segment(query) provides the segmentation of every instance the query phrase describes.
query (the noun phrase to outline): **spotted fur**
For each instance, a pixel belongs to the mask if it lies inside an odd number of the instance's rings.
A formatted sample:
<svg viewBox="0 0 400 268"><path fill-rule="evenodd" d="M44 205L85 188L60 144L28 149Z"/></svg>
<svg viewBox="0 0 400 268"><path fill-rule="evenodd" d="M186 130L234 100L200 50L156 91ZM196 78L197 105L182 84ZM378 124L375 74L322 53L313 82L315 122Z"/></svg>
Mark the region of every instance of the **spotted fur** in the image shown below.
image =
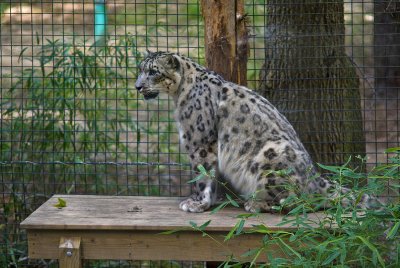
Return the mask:
<svg viewBox="0 0 400 268"><path fill-rule="evenodd" d="M299 191L310 193L318 193L331 197L335 197L334 184L322 177L319 177L309 155L288 120L267 100L255 92L245 87L226 81L222 77L189 59L178 54L165 52L155 52L148 55L140 65L140 74L135 85L145 99L156 98L160 91L169 94L176 104L175 116L180 136L181 142L188 152L192 167L196 171L198 165L203 165L207 170L213 169L218 170L218 177L223 178L242 196L247 199L245 209L250 212L261 211L271 211L272 206L279 204L291 193L285 185L296 185ZM216 202L217 182L210 179L197 180L194 194L179 205L183 211L203 212ZM285 175L279 174L279 170L291 170ZM363 199L367 204L371 197L366 195Z"/></svg>

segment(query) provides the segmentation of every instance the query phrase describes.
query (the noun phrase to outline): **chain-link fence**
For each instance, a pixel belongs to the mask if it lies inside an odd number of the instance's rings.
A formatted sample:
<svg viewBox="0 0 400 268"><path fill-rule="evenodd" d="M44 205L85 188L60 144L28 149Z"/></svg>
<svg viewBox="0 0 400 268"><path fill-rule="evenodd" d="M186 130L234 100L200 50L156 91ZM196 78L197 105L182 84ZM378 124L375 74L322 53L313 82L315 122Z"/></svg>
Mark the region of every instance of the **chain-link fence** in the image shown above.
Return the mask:
<svg viewBox="0 0 400 268"><path fill-rule="evenodd" d="M179 52L205 65L204 22L198 0L156 1L54 1L39 0L35 1L3 1L0 5L0 84L1 92L0 115L0 211L1 249L0 266L28 266L26 236L18 224L52 195L57 193L82 194L182 196L189 195L190 187L186 182L192 176L186 153L181 148L172 114L175 104L165 95L152 102L145 102L134 87L138 64L147 49ZM316 161L331 164L342 164L349 155L366 156L368 165L386 161L384 149L399 145L400 5L399 1L328 1L322 4L318 1L252 1L244 1L248 31L249 57L247 64L247 85L270 99L292 122ZM163 266L198 265L172 262L107 262L89 262L87 266ZM55 265L53 261L37 261L30 265Z"/></svg>

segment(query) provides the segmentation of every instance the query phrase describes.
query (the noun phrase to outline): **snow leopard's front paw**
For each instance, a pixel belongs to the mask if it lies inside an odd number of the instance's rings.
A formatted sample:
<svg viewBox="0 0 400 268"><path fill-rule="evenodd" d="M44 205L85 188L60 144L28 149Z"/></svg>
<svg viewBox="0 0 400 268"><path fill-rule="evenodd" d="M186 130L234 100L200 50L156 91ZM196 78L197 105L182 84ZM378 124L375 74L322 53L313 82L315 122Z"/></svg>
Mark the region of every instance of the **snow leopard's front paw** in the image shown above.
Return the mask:
<svg viewBox="0 0 400 268"><path fill-rule="evenodd" d="M206 202L209 201L204 199L200 200L192 196L185 200L180 203L179 207L184 211L189 212L200 213L205 211L211 206L211 202Z"/></svg>
<svg viewBox="0 0 400 268"><path fill-rule="evenodd" d="M246 211L251 213L266 212L273 212L272 205L270 202L264 201L256 201L251 199L246 202L245 201L244 207Z"/></svg>

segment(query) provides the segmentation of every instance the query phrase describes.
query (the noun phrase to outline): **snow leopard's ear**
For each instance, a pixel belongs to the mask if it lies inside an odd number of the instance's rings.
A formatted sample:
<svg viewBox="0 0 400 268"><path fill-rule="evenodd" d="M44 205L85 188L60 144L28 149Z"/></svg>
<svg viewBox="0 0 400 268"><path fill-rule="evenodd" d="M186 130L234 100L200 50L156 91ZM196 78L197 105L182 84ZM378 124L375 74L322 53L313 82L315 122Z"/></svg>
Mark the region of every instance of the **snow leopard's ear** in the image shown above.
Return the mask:
<svg viewBox="0 0 400 268"><path fill-rule="evenodd" d="M147 48L146 49L145 53L144 51L144 56L145 58L150 57L156 53L152 52Z"/></svg>
<svg viewBox="0 0 400 268"><path fill-rule="evenodd" d="M180 66L180 64L177 58L172 54L166 54L158 60L160 64L164 66L167 70L168 69L178 70Z"/></svg>

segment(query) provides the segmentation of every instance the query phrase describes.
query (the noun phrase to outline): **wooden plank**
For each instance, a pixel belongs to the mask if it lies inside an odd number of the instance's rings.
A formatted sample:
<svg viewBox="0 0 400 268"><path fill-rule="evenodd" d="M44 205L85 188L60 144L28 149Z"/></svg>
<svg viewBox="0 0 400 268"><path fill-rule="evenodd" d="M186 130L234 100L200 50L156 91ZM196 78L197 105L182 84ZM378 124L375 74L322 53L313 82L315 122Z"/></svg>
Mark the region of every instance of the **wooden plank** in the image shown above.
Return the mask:
<svg viewBox="0 0 400 268"><path fill-rule="evenodd" d="M60 237L81 237L81 259L162 260L224 261L229 255L239 259L242 254L249 250L260 246L263 236L259 234L247 234L241 235L226 243L223 242L224 237L239 220L237 216L244 213L245 210L231 207L222 210L215 214L208 212L196 214L184 212L179 209L178 205L182 198L160 197L116 196L94 196L56 195L50 199L21 223L21 227L27 229L29 254L29 258L58 259L59 253ZM247 220L244 229L249 229L253 225L263 224L271 230L278 230L296 229L291 226L278 226L282 219L282 215L265 213ZM194 222L200 225L209 220L211 221L206 230L212 239L190 228L190 222ZM282 252L279 246L267 249L275 257L281 256ZM66 202L66 207L60 209L53 206L58 203L58 198L63 198ZM161 235L159 232L185 228L185 230L169 235ZM310 214L309 217L322 219L324 215L320 214ZM262 255L258 261L267 261L266 256Z"/></svg>
<svg viewBox="0 0 400 268"><path fill-rule="evenodd" d="M116 259L131 259L132 253L131 243L129 234L125 232L105 231L73 231L65 230L67 231L59 230L28 230L28 252L29 258L38 259L58 259L58 244L61 237L80 237L81 239L82 248L81 255L82 259L114 259L108 257L116 257Z"/></svg>
<svg viewBox="0 0 400 268"><path fill-rule="evenodd" d="M81 253L81 238L79 237L66 237L62 236L59 243L59 249L58 253L59 267L62 268L81 268L82 266Z"/></svg>
<svg viewBox="0 0 400 268"><path fill-rule="evenodd" d="M179 202L184 198L162 197L117 196L100 196L56 195L51 198L44 204L21 223L21 228L29 229L58 230L150 230L163 231L186 227L190 226L189 222L194 222L200 225L206 221L212 220L206 230L223 231L228 231L235 225L238 220L237 215L245 213L244 208L236 208L230 207L222 210L215 214L209 212L201 213L189 213L181 211L178 207ZM294 229L294 227L288 226L278 226L282 219L282 215L265 213L246 221L245 230L256 224L264 224L271 229ZM58 198L63 198L66 202L67 206L61 209L54 207ZM313 214L309 217L319 218L323 218L323 214Z"/></svg>
<svg viewBox="0 0 400 268"><path fill-rule="evenodd" d="M208 237L203 237L200 233L194 232L184 231L169 235L162 235L155 231L106 231L102 230L98 231L82 231L66 230L62 231L52 230L48 231L44 230L28 230L29 252L29 258L34 258L53 259L58 258L58 251L60 236L64 236L69 237L74 236L81 237L82 259L107 259L142 260L161 260L224 261L230 256L244 260L240 256L247 251L260 246L262 239L262 235L256 234L248 234L234 238L227 243L222 242L227 232L215 231L208 232L215 240ZM267 250L272 253L275 258L283 255L281 251L278 247L274 247ZM257 261L266 261L267 257L263 253Z"/></svg>

